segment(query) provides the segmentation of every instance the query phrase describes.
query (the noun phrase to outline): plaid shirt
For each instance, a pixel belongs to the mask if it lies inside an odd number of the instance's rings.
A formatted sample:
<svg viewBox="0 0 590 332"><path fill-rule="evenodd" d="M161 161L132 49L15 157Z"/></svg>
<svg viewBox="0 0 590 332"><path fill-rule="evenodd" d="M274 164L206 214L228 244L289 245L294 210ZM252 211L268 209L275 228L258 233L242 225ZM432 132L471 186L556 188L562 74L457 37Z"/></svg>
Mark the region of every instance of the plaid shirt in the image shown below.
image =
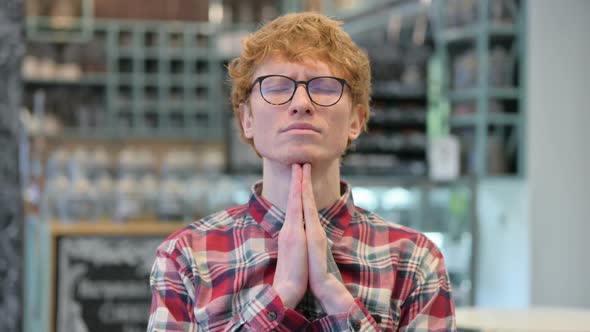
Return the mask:
<svg viewBox="0 0 590 332"><path fill-rule="evenodd" d="M328 265L331 272L342 281L356 300L346 313L326 315L311 293L307 293L295 309L286 309L272 286L277 258L277 238L286 212L272 205L261 196L261 182L253 186L250 203L216 213L197 221L173 234L159 246L151 274L152 303L148 331L404 331L455 331L454 306L451 295L449 279L440 250L421 233L383 220L378 216L354 205L349 186L342 182L342 197L330 207L319 211L320 219L327 234L330 252Z"/></svg>

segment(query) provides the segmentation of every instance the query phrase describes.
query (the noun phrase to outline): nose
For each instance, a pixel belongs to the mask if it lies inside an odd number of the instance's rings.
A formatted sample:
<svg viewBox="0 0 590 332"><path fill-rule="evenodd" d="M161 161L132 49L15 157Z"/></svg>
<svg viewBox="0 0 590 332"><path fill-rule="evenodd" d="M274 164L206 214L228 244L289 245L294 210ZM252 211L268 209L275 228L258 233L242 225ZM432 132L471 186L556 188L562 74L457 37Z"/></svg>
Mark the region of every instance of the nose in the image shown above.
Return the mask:
<svg viewBox="0 0 590 332"><path fill-rule="evenodd" d="M295 92L289 106L289 112L291 115L302 114L307 114L311 115L315 112L314 105L309 96L306 90L305 84L300 83L297 84Z"/></svg>

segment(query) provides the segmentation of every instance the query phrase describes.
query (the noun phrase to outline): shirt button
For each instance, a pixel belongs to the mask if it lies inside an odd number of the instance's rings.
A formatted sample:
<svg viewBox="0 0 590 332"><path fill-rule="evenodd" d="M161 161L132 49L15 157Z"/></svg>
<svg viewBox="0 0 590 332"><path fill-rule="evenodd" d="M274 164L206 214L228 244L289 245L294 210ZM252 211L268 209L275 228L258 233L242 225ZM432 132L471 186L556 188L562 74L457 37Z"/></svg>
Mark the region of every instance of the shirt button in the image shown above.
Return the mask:
<svg viewBox="0 0 590 332"><path fill-rule="evenodd" d="M375 315L371 315L374 319L377 324L380 324L382 321L382 319L380 315L374 314Z"/></svg>
<svg viewBox="0 0 590 332"><path fill-rule="evenodd" d="M352 320L351 323L352 328L356 331L359 331L361 327L361 322L357 320Z"/></svg>
<svg viewBox="0 0 590 332"><path fill-rule="evenodd" d="M277 317L276 313L274 312L269 312L267 315L267 317L270 321L274 321Z"/></svg>

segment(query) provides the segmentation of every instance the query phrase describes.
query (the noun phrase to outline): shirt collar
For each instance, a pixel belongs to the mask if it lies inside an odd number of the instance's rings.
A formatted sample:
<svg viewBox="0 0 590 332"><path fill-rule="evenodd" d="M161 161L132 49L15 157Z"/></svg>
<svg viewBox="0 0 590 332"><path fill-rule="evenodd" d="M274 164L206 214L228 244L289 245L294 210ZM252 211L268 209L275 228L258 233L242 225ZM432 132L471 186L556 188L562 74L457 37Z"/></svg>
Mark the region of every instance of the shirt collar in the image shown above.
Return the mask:
<svg viewBox="0 0 590 332"><path fill-rule="evenodd" d="M355 208L351 191L349 185L341 180L340 185L341 197L329 207L318 211L321 222L327 235L330 246L339 241L347 229L354 214ZM275 206L262 197L262 180L252 186L251 191L251 196L249 202L249 211L254 220L259 223L264 230L274 238L277 237L285 218L285 211Z"/></svg>

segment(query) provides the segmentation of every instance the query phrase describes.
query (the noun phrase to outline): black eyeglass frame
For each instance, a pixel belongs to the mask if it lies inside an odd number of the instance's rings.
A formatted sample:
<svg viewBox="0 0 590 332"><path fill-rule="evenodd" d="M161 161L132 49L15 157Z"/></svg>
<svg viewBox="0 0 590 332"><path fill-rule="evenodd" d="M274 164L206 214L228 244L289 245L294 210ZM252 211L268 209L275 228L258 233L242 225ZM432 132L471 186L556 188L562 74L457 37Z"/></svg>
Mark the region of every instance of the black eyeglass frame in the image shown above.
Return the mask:
<svg viewBox="0 0 590 332"><path fill-rule="evenodd" d="M292 100L297 90L297 87L301 84L305 86L305 90L310 100L315 104L324 107L329 107L334 105L338 103L341 99L344 93L344 86L348 86L350 90L351 87L346 80L341 78L330 76L322 76L314 77L309 80L305 81L299 81L295 80L290 77L276 74L266 75L258 77L255 79L250 88L250 92L258 82L259 86L259 91L262 98L268 103L272 105L284 105ZM309 83L314 80L323 78L329 78L334 79L341 84L341 90L340 94L338 98L334 103L327 105L320 104L315 101L312 97L309 91ZM286 78L293 82L294 86L293 93L285 102L277 104L278 103L273 103L267 100L262 92L262 81L270 77L281 77Z"/></svg>

